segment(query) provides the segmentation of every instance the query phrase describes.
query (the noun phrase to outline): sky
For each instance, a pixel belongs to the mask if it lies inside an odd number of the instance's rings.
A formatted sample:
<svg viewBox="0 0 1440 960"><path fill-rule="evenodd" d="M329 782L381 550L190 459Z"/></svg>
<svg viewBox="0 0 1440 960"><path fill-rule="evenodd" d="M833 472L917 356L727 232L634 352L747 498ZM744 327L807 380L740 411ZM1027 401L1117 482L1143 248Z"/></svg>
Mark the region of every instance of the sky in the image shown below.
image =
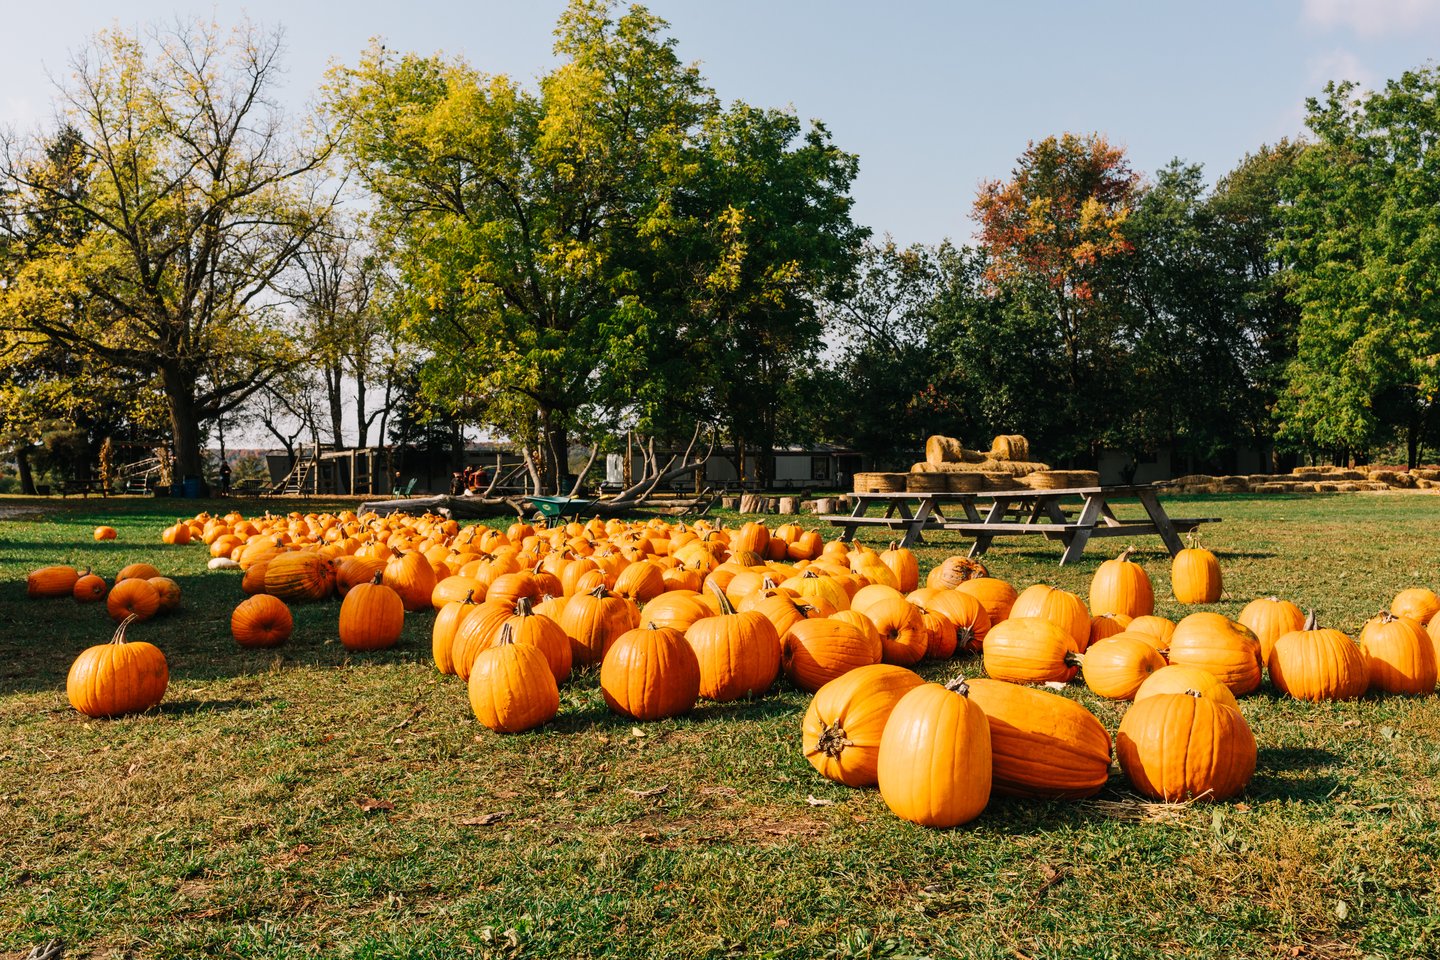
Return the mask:
<svg viewBox="0 0 1440 960"><path fill-rule="evenodd" d="M722 100L793 109L828 125L838 146L859 155L855 220L903 243L972 239L971 205L980 182L1006 176L1030 140L1065 131L1098 132L1127 147L1133 168L1150 173L1176 157L1201 164L1212 181L1261 144L1303 133L1304 102L1332 79L1352 79L1369 88L1440 56L1440 0L1221 0L1202 4L1135 0L1028 0L1022 3L918 0L650 0L648 8L669 21L682 59L695 62ZM297 110L313 96L329 63L353 63L371 37L382 37L391 49L462 55L479 69L532 81L553 66L552 29L565 0L348 0L344 5L301 0L253 0L221 6L178 0L70 0L11 5L0 38L0 124L26 131L51 123L54 82L68 76L70 56L97 30L116 25L130 29L192 15L232 22L241 15L284 30L287 53L283 100Z"/></svg>

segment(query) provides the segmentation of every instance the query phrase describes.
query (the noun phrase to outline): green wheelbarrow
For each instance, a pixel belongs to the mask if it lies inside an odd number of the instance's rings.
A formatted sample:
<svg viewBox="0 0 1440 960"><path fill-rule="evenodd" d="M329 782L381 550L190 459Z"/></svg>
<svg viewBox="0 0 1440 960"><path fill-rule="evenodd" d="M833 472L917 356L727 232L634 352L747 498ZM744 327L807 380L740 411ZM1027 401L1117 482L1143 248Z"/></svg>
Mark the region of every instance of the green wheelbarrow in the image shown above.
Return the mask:
<svg viewBox="0 0 1440 960"><path fill-rule="evenodd" d="M534 520L558 521L567 517L578 518L582 512L595 504L597 500L557 496L529 496L524 499L536 509Z"/></svg>

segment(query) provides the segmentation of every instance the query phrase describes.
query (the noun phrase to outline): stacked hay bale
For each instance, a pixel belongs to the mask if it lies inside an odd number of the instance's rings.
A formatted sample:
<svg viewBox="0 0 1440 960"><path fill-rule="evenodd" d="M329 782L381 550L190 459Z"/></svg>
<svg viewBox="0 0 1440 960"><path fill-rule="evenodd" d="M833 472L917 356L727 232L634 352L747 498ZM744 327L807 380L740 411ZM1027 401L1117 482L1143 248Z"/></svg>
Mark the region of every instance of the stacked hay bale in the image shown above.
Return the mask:
<svg viewBox="0 0 1440 960"><path fill-rule="evenodd" d="M912 465L908 474L907 489L912 492L975 492L1019 489L1025 485L1022 478L1049 470L1049 465L1030 460L1030 444L1022 435L1008 435L996 437L989 451L969 450L958 439L936 435L926 440L925 460Z"/></svg>

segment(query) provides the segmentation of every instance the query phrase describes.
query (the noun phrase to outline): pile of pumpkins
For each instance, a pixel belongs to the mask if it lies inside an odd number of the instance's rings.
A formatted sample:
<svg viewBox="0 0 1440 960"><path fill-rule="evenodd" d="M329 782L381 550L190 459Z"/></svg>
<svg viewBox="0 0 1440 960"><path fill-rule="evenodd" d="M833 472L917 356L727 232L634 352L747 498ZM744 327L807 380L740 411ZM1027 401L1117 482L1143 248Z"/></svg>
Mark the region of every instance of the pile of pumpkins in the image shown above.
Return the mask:
<svg viewBox="0 0 1440 960"><path fill-rule="evenodd" d="M1295 605L1272 597L1251 602L1235 621L1207 611L1173 622L1154 615L1154 592L1145 570L1126 554L1100 564L1087 598L1041 584L1018 591L969 558L948 557L921 582L916 556L893 544L885 551L824 539L797 526L644 523L594 520L548 528L518 522L503 530L435 517L294 514L283 517L197 516L165 530L166 542L208 544L214 568L239 568L246 598L232 613L232 634L242 646L283 644L294 628L288 605L340 596L338 638L350 650L376 650L396 643L408 612L435 610L430 640L437 670L464 680L475 717L497 732L521 732L547 723L559 711L559 688L577 667L597 666L603 697L614 712L641 722L684 714L700 698L721 701L764 695L784 672L791 684L814 695L801 727L804 754L822 775L851 786L875 785L894 813L920 824L951 827L979 815L991 793L1058 798L1091 796L1106 783L1113 749L1135 790L1161 800L1224 799L1244 789L1254 771L1257 745L1235 699L1260 687L1266 667L1277 690L1308 700L1347 699L1367 692L1433 693L1440 636L1440 595L1407 589L1353 641L1339 631L1318 629ZM1172 588L1181 603L1218 601L1223 581L1213 553L1191 546L1172 562ZM1053 692L1078 676L1099 696L1131 702L1114 738L1085 706ZM988 678L928 684L910 667L961 652L979 653Z"/></svg>
<svg viewBox="0 0 1440 960"><path fill-rule="evenodd" d="M181 602L180 586L149 563L133 563L122 568L116 575L113 587L97 574L65 565L54 565L36 569L27 575L27 595L33 599L70 599L82 604L105 602L108 614L119 624L110 642L86 648L73 663L67 675L67 696L76 711L97 718L144 711L160 703L168 685L168 666L162 650L147 642L127 642L125 635L129 624L175 610ZM99 527L95 534L96 541L115 539L114 527Z"/></svg>

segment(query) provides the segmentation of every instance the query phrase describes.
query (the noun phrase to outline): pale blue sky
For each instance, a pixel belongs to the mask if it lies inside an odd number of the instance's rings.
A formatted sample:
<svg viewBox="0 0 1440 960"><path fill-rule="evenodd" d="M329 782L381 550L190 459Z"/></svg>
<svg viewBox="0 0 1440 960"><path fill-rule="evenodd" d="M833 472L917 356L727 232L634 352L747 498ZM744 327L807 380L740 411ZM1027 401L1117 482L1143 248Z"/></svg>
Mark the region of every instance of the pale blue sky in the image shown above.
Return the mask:
<svg viewBox="0 0 1440 960"><path fill-rule="evenodd" d="M825 120L839 145L860 155L856 219L904 242L971 238L970 205L981 179L1005 176L1028 140L1065 130L1102 132L1129 148L1134 167L1148 173L1176 156L1203 163L1212 180L1258 144L1301 132L1304 100L1330 78L1347 77L1371 85L1440 56L1440 0L1264 0L1182 3L1133 0L1028 0L1024 2L861 2L854 0L653 0L647 6L670 22L683 58L697 61L719 96L766 106L793 106L801 116ZM311 94L331 58L351 62L373 34L397 49L461 53L480 69L534 79L550 65L551 28L565 0L453 0L446 2L351 0L343 4L271 0L223 5L166 0L65 0L8 4L0 40L0 122L29 129L50 116L50 75L64 76L69 54L95 30L116 22L129 27L183 13L234 17L243 9L256 21L284 26L288 49L285 97L298 104Z"/></svg>

